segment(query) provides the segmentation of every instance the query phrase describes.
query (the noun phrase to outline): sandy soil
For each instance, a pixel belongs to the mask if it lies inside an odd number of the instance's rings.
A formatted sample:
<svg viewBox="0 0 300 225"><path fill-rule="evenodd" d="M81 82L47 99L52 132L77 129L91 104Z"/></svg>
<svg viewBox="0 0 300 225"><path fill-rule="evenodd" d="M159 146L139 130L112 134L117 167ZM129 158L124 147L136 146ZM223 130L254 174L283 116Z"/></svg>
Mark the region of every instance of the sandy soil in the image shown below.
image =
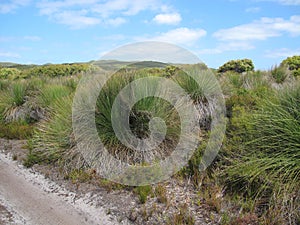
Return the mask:
<svg viewBox="0 0 300 225"><path fill-rule="evenodd" d="M8 157L2 153L0 153L0 224L23 224L38 225L43 224L59 225L76 224L80 225L87 224L119 224L116 219L106 213L104 208L98 207L93 207L87 203L87 199L81 198L75 200L75 193L70 192L50 181L46 179L40 174L30 172L29 170L24 168L15 161L13 161Z"/></svg>
<svg viewBox="0 0 300 225"><path fill-rule="evenodd" d="M82 224L114 224L155 225L170 224L169 219L179 214L183 205L188 207L187 213L193 216L195 220L194 225L210 225L219 224L221 217L204 199L200 190L195 189L190 181L173 178L161 184L165 189L166 202L161 202L157 196L151 194L143 205L134 191L134 187L125 187L113 186L109 183L103 183L99 177L83 182L74 181L66 178L60 167L54 164L36 164L30 169L24 168L22 165L28 151L24 146L27 141L0 139L0 225L23 224L61 224L65 225ZM219 197L222 194L217 193ZM12 158L16 159L14 162Z"/></svg>

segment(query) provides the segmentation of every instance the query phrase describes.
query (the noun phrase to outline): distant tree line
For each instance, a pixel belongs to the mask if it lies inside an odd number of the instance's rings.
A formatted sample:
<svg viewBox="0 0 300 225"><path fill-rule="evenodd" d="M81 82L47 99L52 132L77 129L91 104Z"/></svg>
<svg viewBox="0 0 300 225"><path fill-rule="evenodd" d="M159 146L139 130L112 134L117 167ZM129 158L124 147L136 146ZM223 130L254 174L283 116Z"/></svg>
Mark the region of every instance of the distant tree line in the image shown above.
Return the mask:
<svg viewBox="0 0 300 225"><path fill-rule="evenodd" d="M59 77L76 75L81 73L88 72L91 67L91 65L82 63L83 64L52 64L40 66L36 66L26 69L19 69L12 67L4 67L0 68L0 79L10 79L12 80L20 78L25 78L42 76L49 77Z"/></svg>
<svg viewBox="0 0 300 225"><path fill-rule="evenodd" d="M225 73L229 71L232 72L240 73L252 71L254 70L254 65L251 59L238 59L236 60L231 60L227 62L218 68L218 73ZM295 56L289 57L282 61L280 65L279 66L275 66L273 70L275 74L281 73L285 73L285 70L291 71L291 73L295 76L300 76L300 56L296 55L298 56Z"/></svg>
<svg viewBox="0 0 300 225"><path fill-rule="evenodd" d="M8 64L7 65L2 63L0 66L0 79L10 79L12 80L21 78L38 77L36 76L56 77L71 76L87 72L93 70L93 66L88 63L82 63L60 64L49 64L40 66L32 65ZM228 72L244 73L245 72L253 71L255 67L251 59L239 59L235 60L231 60L225 63L217 69L217 72L222 74ZM280 65L274 67L273 72L278 79L282 78L285 70L291 71L294 76L300 76L300 56L293 56L289 57L282 61ZM176 72L176 66L169 66L165 68L167 74L170 76Z"/></svg>

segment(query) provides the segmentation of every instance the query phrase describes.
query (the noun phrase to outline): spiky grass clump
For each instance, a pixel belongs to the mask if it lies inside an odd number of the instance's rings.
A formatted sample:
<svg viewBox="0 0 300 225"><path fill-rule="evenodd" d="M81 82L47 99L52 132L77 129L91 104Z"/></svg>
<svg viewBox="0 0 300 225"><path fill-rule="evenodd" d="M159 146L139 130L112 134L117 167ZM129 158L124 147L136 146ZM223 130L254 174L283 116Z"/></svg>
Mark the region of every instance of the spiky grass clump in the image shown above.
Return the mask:
<svg viewBox="0 0 300 225"><path fill-rule="evenodd" d="M28 108L23 106L26 100L27 94L27 83L23 82L18 82L11 84L9 88L1 93L0 98L0 111L4 120L4 122L9 122L21 120L26 120L28 116Z"/></svg>
<svg viewBox="0 0 300 225"><path fill-rule="evenodd" d="M25 101L26 92L27 88L27 84L24 82L17 82L13 84L12 84L11 88L10 93L11 98L9 99L11 104L12 105L21 106Z"/></svg>
<svg viewBox="0 0 300 225"><path fill-rule="evenodd" d="M132 107L129 118L130 128L133 134L138 138L142 139L150 137L149 122L151 118L158 117L165 121L167 128L167 133L165 139L157 150L146 156L135 151L129 147L124 145L116 136L112 123L111 117L113 104L117 96L124 87L133 81L138 79L147 77L148 82L158 82L151 78L151 75L142 70L140 72L133 70L126 73L120 71L111 78L102 89L98 97L97 101L95 119L98 132L100 138L112 155L121 160L126 160L130 163L141 163L148 162L165 157L170 153L169 151L177 143L180 130L180 120L178 114L172 105L166 101L152 96L144 98L139 101ZM140 90L146 90L159 86L143 82L143 87L139 86ZM162 90L153 90L157 93Z"/></svg>
<svg viewBox="0 0 300 225"><path fill-rule="evenodd" d="M280 92L278 101L268 102L263 104L262 108L254 113L249 123L248 129L245 134L250 140L246 143L247 151L246 163L240 166L240 168L246 167L241 171L250 171L249 175L253 179L266 172L267 172L269 178L281 178L281 181L285 181L292 188L300 184L299 182L300 170L300 142L300 86L283 91L281 94Z"/></svg>
<svg viewBox="0 0 300 225"><path fill-rule="evenodd" d="M295 85L279 92L276 99L270 101L266 101L251 115L249 114L244 120L245 129L235 134L242 136L244 140L239 148L242 151L237 151L232 158L232 165L226 170L230 186L247 190L248 194L259 199L264 198L268 199L269 204L273 203L281 205L282 214L287 213L295 219L296 209L300 203L299 191L300 181L300 89L300 85Z"/></svg>
<svg viewBox="0 0 300 225"><path fill-rule="evenodd" d="M76 150L76 144L72 134L72 105L73 99L71 95L58 99L52 103L52 109L48 119L43 121L38 124L37 129L31 140L32 144L32 150L30 153L29 157L33 155L38 156L37 162L42 161L50 162L54 162L58 163L65 168L65 171L68 171L69 169L80 168L84 165L85 161L81 158Z"/></svg>
<svg viewBox="0 0 300 225"><path fill-rule="evenodd" d="M181 66L182 70L176 73L172 78L189 96L194 103L194 107L198 113L197 115L198 117L200 128L204 132L202 133L208 132L211 128L212 119L219 113L222 114L222 107L224 103L223 95L218 91L221 89L217 80L213 72L203 66L203 64L196 64L194 65L189 65Z"/></svg>
<svg viewBox="0 0 300 225"><path fill-rule="evenodd" d="M28 138L32 135L34 127L32 124L34 120L35 111L33 107L31 100L30 102L32 88L28 85L29 83L26 79L21 81L13 81L5 87L5 89L1 90L0 97L0 136L11 139L23 139Z"/></svg>
<svg viewBox="0 0 300 225"><path fill-rule="evenodd" d="M38 105L43 108L48 109L52 106L52 104L56 102L57 100L66 96L70 95L71 92L69 88L60 84L50 84L52 85L47 85L42 88L38 97Z"/></svg>

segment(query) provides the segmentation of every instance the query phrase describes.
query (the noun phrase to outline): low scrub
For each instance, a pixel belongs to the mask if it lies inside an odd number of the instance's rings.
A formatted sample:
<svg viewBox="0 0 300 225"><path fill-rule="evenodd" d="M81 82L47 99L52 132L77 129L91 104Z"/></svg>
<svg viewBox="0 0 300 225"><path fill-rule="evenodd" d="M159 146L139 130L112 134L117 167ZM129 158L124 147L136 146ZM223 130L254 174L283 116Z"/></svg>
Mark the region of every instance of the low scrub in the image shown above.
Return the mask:
<svg viewBox="0 0 300 225"><path fill-rule="evenodd" d="M261 200L267 201L270 208L274 204L279 204L282 206L280 210L282 219L288 214L293 220L295 225L295 218L299 217L295 206L299 205L300 167L300 102L300 85L294 85L278 92L277 97L264 102L260 104L258 109L251 113L244 112L242 115L240 112L237 120L239 129L232 133L241 138L236 139L236 148L231 159L232 164L226 170L226 174L228 181L229 189L241 191L244 190L245 194Z"/></svg>
<svg viewBox="0 0 300 225"><path fill-rule="evenodd" d="M26 121L19 121L17 122L13 122L8 124L4 124L0 123L0 136L1 138L16 139L24 140L30 138L32 135L34 131L34 127L33 125L29 125Z"/></svg>
<svg viewBox="0 0 300 225"><path fill-rule="evenodd" d="M220 73L224 73L228 71L233 71L239 73L247 72L249 71L253 71L254 69L254 65L252 61L253 60L247 59L243 59L239 60L231 60L227 62L223 65L220 68L219 66L218 72Z"/></svg>

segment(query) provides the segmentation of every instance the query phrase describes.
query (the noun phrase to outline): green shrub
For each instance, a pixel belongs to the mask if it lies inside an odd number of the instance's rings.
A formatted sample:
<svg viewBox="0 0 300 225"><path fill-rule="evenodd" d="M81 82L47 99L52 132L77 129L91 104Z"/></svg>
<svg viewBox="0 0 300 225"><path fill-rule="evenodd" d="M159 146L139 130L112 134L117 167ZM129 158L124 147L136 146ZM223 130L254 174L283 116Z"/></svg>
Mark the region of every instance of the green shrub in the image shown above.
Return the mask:
<svg viewBox="0 0 300 225"><path fill-rule="evenodd" d="M289 57L286 59L282 61L281 65L283 66L287 66L289 69L290 70L292 71L297 70L300 68L300 56L296 55L296 56Z"/></svg>
<svg viewBox="0 0 300 225"><path fill-rule="evenodd" d="M168 77L171 77L177 73L180 69L178 67L171 65L172 66L167 66L164 70L166 75L164 76Z"/></svg>
<svg viewBox="0 0 300 225"><path fill-rule="evenodd" d="M248 195L267 200L271 205L272 197L277 204L283 205L282 210L290 211L293 204L297 205L299 202L300 170L300 146L299 142L300 138L300 85L288 88L279 92L276 98L260 103L259 108L253 112L244 115L242 121L240 117L236 117L235 123L235 128L232 134L236 136L236 142L233 142L235 150L230 160L233 163L227 169L225 175L228 182L229 189L243 190ZM291 197L289 205L282 203ZM298 196L294 198L290 196Z"/></svg>
<svg viewBox="0 0 300 225"><path fill-rule="evenodd" d="M22 71L22 76L27 77L52 77L52 78L56 77L60 77L76 75L86 72L90 71L90 65L88 64L53 64L48 65L38 66Z"/></svg>
<svg viewBox="0 0 300 225"><path fill-rule="evenodd" d="M231 60L227 62L220 67L219 66L218 72L220 73L224 73L228 71L233 71L239 73L247 72L249 71L253 71L254 69L254 65L252 61L253 60L247 59L242 59L240 60Z"/></svg>
<svg viewBox="0 0 300 225"><path fill-rule="evenodd" d="M21 72L20 70L13 68L1 68L0 71L0 79L6 79L13 80L19 77L19 76Z"/></svg>
<svg viewBox="0 0 300 225"><path fill-rule="evenodd" d="M300 77L300 68L298 68L298 69L293 71L293 75L296 77Z"/></svg>

